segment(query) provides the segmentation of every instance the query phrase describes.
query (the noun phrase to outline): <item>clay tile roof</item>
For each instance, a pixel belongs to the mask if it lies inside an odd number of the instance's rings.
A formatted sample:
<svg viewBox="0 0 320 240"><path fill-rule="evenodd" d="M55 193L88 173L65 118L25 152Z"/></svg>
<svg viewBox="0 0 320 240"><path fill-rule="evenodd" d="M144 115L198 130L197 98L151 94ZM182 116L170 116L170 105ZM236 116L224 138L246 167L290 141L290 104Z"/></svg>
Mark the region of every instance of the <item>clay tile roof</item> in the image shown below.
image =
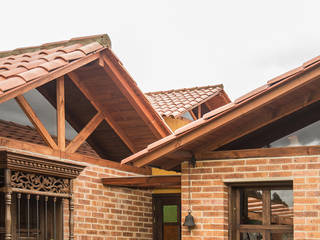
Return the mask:
<svg viewBox="0 0 320 240"><path fill-rule="evenodd" d="M164 91L144 93L152 105L160 115L165 116L179 117L184 113L196 107L219 93L223 89L223 85L213 85L211 86L197 87L172 90Z"/></svg>
<svg viewBox="0 0 320 240"><path fill-rule="evenodd" d="M0 137L3 137L22 141L36 144L45 145L47 145L46 144L42 138L37 131L37 130L29 126L27 126L11 122L5 121L0 119ZM78 153L94 157L98 157L98 155L90 146L90 145L85 142L81 145L77 151L77 153ZM58 139L54 136L52 136L55 141ZM67 144L71 141L66 140Z"/></svg>
<svg viewBox="0 0 320 240"><path fill-rule="evenodd" d="M85 57L103 49L111 46L110 39L105 33L104 35L89 36L89 37L74 38L70 40L45 44L38 46L26 48L20 48L10 51L0 52L0 96L10 90L28 84L28 82L33 81L69 64L74 61Z"/></svg>

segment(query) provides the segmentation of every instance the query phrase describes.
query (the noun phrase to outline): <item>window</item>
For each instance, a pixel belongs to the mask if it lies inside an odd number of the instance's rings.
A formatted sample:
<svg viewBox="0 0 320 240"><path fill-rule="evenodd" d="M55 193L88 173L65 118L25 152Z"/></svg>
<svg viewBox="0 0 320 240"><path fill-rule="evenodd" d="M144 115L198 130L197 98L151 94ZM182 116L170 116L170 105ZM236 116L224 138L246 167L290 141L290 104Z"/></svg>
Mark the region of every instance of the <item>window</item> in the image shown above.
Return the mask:
<svg viewBox="0 0 320 240"><path fill-rule="evenodd" d="M293 239L293 196L292 183L285 182L269 185L263 183L255 184L241 184L231 186L231 193L229 214L231 230L230 235L230 240L289 240Z"/></svg>
<svg viewBox="0 0 320 240"><path fill-rule="evenodd" d="M270 142L270 147L283 147L304 146L311 146L320 145L320 121L316 122L296 131L271 143Z"/></svg>
<svg viewBox="0 0 320 240"><path fill-rule="evenodd" d="M0 151L1 165L9 168L0 168L0 239L31 240L62 240L64 232L63 230L64 222L63 211L64 213L64 199L68 200L68 215L69 235L70 239L74 239L74 203L72 185L73 187L72 179L76 178L84 168L84 166L54 160L50 160L12 152L8 151Z"/></svg>

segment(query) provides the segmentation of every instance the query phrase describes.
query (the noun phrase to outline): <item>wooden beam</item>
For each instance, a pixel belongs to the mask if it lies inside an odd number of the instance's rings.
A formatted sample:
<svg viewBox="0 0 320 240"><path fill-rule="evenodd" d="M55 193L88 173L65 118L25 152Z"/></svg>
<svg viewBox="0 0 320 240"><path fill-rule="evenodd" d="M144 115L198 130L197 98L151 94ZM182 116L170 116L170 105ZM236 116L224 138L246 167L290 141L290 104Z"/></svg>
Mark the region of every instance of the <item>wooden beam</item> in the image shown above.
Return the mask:
<svg viewBox="0 0 320 240"><path fill-rule="evenodd" d="M201 103L197 108L198 115L198 119L202 118L201 117Z"/></svg>
<svg viewBox="0 0 320 240"><path fill-rule="evenodd" d="M140 99L145 97L141 91L140 96L139 96L125 78L121 72L116 66L112 60L104 54L103 57L105 64L103 68L108 75L111 79L116 85L122 93L128 100L133 107L149 127L152 132L159 138L162 138L170 134L170 130L165 126L159 116L151 106L147 108L146 104L149 104L146 98L144 102ZM127 76L133 83L134 81L128 73ZM107 49L108 53L113 55L109 49ZM154 114L150 113L154 110ZM125 71L124 69L121 70ZM136 90L140 91L139 89Z"/></svg>
<svg viewBox="0 0 320 240"><path fill-rule="evenodd" d="M216 149L244 136L272 123L297 111L312 104L320 99L320 91L317 91L317 88L315 87L313 92L310 91L301 96L300 100L295 102L293 101L289 104L278 104L276 108L272 109L273 108L271 105L271 110L266 109L261 109L259 114L255 117L253 121L244 121L242 125L235 131L229 132L223 136L218 138L217 141L212 142L201 146L195 151L196 153L213 149ZM246 118L245 116L242 118ZM229 123L232 124L232 122Z"/></svg>
<svg viewBox="0 0 320 240"><path fill-rule="evenodd" d="M60 77L56 80L56 91L57 109L56 107L57 113L57 128L58 146L61 151L65 151L65 97L64 80L64 76Z"/></svg>
<svg viewBox="0 0 320 240"><path fill-rule="evenodd" d="M32 89L34 89L46 83L64 75L93 61L97 60L99 57L99 52L96 53L72 62L63 67L62 67L43 76L19 87L13 89L2 94L0 98L0 103L2 103L14 98L27 92Z"/></svg>
<svg viewBox="0 0 320 240"><path fill-rule="evenodd" d="M90 135L98 126L102 121L103 120L103 116L99 111L89 122L80 132L69 144L66 149L66 152L74 153L81 145Z"/></svg>
<svg viewBox="0 0 320 240"><path fill-rule="evenodd" d="M320 72L320 67L306 72L302 75L275 87L271 91L267 91L260 95L256 98L250 101L245 102L238 106L233 108L224 114L220 117L213 120L196 128L192 131L187 132L174 140L168 142L167 144L160 148L155 149L137 159L132 160L135 166L141 167L151 163L157 159L166 155L179 149L183 146L192 142L199 138L199 137L204 136L212 132L216 129L232 121L242 117L244 113L248 114L249 113L263 107L268 103L270 103L278 98L287 94L298 88L304 87L307 84L313 83L319 80ZM320 93L318 90L317 96L312 99L313 100L308 100L308 104L310 104L318 99ZM305 106L303 102L300 107ZM284 115L283 111L281 115L285 116ZM317 88L314 89L317 91Z"/></svg>
<svg viewBox="0 0 320 240"><path fill-rule="evenodd" d="M6 150L10 149L16 152L27 154L33 156L37 156L46 157L49 159L54 159L59 160L64 159L81 162L82 163L86 163L114 169L122 171L145 175L151 175L151 168L138 168L133 166L127 165L121 165L120 163L109 160L85 155L76 153L72 153L62 152L60 150L51 148L43 145L35 144L31 143L8 138L0 137L0 149L4 149Z"/></svg>
<svg viewBox="0 0 320 240"><path fill-rule="evenodd" d="M197 121L197 118L191 109L189 112L195 121L196 119Z"/></svg>
<svg viewBox="0 0 320 240"><path fill-rule="evenodd" d="M130 151L134 153L137 152L136 148L127 135L112 118L111 114L104 109L105 110L103 112L102 110L103 108L94 102L94 98L89 92L86 88L83 87L80 80L78 76L75 72L71 72L67 74L73 82L96 109L97 111L102 113L103 117L110 126L120 138L123 142L130 150Z"/></svg>
<svg viewBox="0 0 320 240"><path fill-rule="evenodd" d="M270 157L276 157L297 156L320 155L320 146L298 146L296 147L292 147L272 148L248 149L244 150L239 150L217 151L212 151L202 152L197 155L197 160L206 160L235 159L247 158Z"/></svg>
<svg viewBox="0 0 320 240"><path fill-rule="evenodd" d="M58 149L58 147L53 139L40 120L36 115L35 113L23 95L19 95L21 96L17 96L15 99L30 121L39 133L45 142L53 149Z"/></svg>
<svg viewBox="0 0 320 240"><path fill-rule="evenodd" d="M140 187L147 188L169 187L176 186L181 186L181 175L150 175L152 176L147 176L127 177L107 178L103 178L101 179L103 184L111 186L133 187L136 188Z"/></svg>

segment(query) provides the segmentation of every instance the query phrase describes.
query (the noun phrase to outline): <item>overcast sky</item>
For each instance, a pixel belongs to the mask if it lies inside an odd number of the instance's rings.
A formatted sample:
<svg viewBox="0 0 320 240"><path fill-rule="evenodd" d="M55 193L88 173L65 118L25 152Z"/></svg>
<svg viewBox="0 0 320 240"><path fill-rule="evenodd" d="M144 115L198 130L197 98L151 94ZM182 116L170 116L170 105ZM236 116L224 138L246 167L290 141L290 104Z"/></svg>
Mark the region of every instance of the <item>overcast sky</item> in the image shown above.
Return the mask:
<svg viewBox="0 0 320 240"><path fill-rule="evenodd" d="M222 84L232 100L263 84L268 80L291 69L320 54L319 8L320 1L274 0L262 1L255 0L249 1L181 0L124 0L104 1L92 0L86 1L74 0L60 1L22 1L10 0L1 2L1 40L0 51L42 44L49 42L69 39L75 37L106 33L110 36L113 49L143 91L156 91L177 88Z"/></svg>
<svg viewBox="0 0 320 240"><path fill-rule="evenodd" d="M154 91L185 87L202 86L223 83L228 94L234 99L263 84L268 80L301 64L305 61L320 54L319 8L320 1L271 0L265 1L252 0L254 1L176 0L156 0L72 1L22 1L1 1L1 43L0 50L7 50L34 45L81 36L108 33L112 41L113 49L143 91Z"/></svg>

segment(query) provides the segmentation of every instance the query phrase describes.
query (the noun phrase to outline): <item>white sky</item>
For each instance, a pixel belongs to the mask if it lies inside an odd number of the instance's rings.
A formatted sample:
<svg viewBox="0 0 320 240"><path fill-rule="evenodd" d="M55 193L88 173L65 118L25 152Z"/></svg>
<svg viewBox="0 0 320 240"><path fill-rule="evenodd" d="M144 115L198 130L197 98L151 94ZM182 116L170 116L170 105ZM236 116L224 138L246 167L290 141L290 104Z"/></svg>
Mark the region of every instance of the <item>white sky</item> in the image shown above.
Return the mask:
<svg viewBox="0 0 320 240"><path fill-rule="evenodd" d="M263 84L268 80L297 66L320 53L319 9L320 1L271 0L265 1L252 0L231 1L199 0L153 0L79 1L43 1L3 0L1 4L1 41L0 50L9 50L19 47L24 47L81 36L108 33L112 41L113 49L143 91L153 91L177 88L209 85L223 83L226 91L232 100Z"/></svg>

